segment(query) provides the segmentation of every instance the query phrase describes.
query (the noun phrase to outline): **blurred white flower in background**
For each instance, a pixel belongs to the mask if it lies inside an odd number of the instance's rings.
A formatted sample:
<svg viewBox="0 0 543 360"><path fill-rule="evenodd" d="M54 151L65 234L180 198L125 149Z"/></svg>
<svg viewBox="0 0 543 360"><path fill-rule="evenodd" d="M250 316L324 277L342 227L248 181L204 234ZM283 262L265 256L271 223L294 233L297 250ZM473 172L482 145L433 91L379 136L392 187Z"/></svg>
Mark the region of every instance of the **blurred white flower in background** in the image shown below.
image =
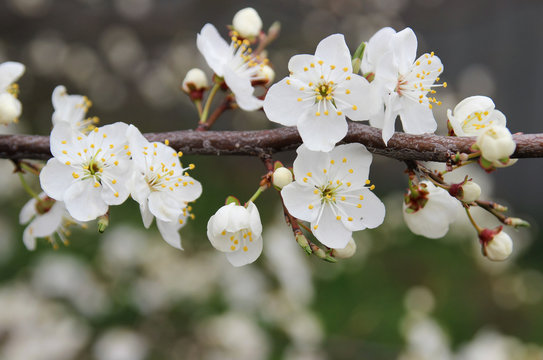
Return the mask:
<svg viewBox="0 0 543 360"><path fill-rule="evenodd" d="M114 328L106 331L100 335L93 347L93 353L97 360L142 360L147 356L148 350L147 340L141 335L129 329L123 328Z"/></svg>

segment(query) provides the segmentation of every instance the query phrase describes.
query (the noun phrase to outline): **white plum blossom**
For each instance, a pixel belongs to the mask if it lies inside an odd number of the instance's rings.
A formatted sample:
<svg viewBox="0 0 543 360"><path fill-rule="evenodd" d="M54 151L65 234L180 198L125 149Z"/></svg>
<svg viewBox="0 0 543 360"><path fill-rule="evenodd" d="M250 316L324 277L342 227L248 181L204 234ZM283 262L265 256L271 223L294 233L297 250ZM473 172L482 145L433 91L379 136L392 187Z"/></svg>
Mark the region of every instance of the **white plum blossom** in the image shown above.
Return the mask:
<svg viewBox="0 0 543 360"><path fill-rule="evenodd" d="M266 96L264 103L264 111L270 120L286 126L296 126L305 145L309 149L315 151L329 151L347 134L347 127L346 116L352 120L368 120L377 109L376 104L370 93L370 85L366 79L352 72L351 56L342 34L334 34L322 40L318 45L314 55L296 55L291 58L288 65L290 75L271 87Z"/></svg>
<svg viewBox="0 0 543 360"><path fill-rule="evenodd" d="M507 128L502 126L490 126L480 133L475 144L480 151L483 158L491 162L500 162L502 159L505 164L509 160L509 156L513 154L516 148L516 144Z"/></svg>
<svg viewBox="0 0 543 360"><path fill-rule="evenodd" d="M226 253L227 260L233 265L239 267L253 262L260 256L263 247L262 232L262 226L259 213L257 208L251 200L246 207L238 205L233 202L223 206L209 219L207 226L207 235L212 245L218 250Z"/></svg>
<svg viewBox="0 0 543 360"><path fill-rule="evenodd" d="M297 156L293 168L295 181L283 188L281 192L284 203L290 214L297 218L311 223L311 229L315 237L323 244L332 248L344 248L349 242L352 237L352 232L369 228L375 228L383 222L385 214L385 206L373 192L374 185L369 186L369 170L372 160L372 154L361 144L347 144L335 147L331 152L319 152L309 150L304 144L297 149Z"/></svg>
<svg viewBox="0 0 543 360"><path fill-rule="evenodd" d="M204 57L207 63L216 74L224 79L225 83L235 95L236 101L240 108L246 111L251 111L256 110L262 107L263 101L257 98L254 94L255 89L252 84L252 81L266 80L262 77L260 69L266 65L267 60L253 55L249 47L250 44L248 40L240 40L234 34L230 45L220 36L216 28L210 24L206 24L197 36L197 47Z"/></svg>
<svg viewBox="0 0 543 360"><path fill-rule="evenodd" d="M372 92L380 94L378 107L379 111L369 119L371 125L382 129L383 140L386 144L393 134L397 115L399 115L405 132L413 134L433 133L438 128L432 112L433 104L442 105L436 98L426 95L436 93L432 88L438 86L446 86L446 82L441 85L434 84L444 69L440 59L432 53L425 53L416 60L417 44L417 37L409 27L397 33L387 27L376 34L368 43L365 49L361 70L363 74L373 73Z"/></svg>
<svg viewBox="0 0 543 360"><path fill-rule="evenodd" d="M195 165L191 164L187 168L183 168L179 158L179 153L169 146L158 142L148 142L135 126L130 125L127 132L133 161L133 170L130 185L132 198L139 203L144 227L149 228L154 218L157 217L157 226L165 241L175 248L182 249L180 237L178 231L185 223L188 213L187 203L195 200L202 194L202 186L198 181L189 176L186 170L193 169Z"/></svg>
<svg viewBox="0 0 543 360"><path fill-rule="evenodd" d="M470 180L465 183L466 184L461 185L462 193L462 195L458 198L462 201L467 203L471 203L479 199L479 198L481 194L481 187L476 183Z"/></svg>
<svg viewBox="0 0 543 360"><path fill-rule="evenodd" d="M65 123L70 125L74 131L78 131L83 133L87 133L95 128L93 124L97 123L97 118L91 118L85 119L86 113L92 104L86 96L78 95L69 95L65 87L63 86L57 86L54 90L52 96L52 103L54 108L54 112L52 116L52 122L54 126L60 123Z"/></svg>
<svg viewBox="0 0 543 360"><path fill-rule="evenodd" d="M403 201L403 217L409 229L415 234L425 236L425 237L435 239L443 237L448 231L449 225L455 221L459 213L461 207L460 202L453 197L445 190L428 181L421 181L419 188L419 192L425 191L425 195L421 195L423 201L419 201L420 206L416 209L411 208Z"/></svg>
<svg viewBox="0 0 543 360"><path fill-rule="evenodd" d="M262 21L257 11L254 8L248 7L238 11L233 18L232 25L233 29L239 33L239 35L245 38L252 38L258 35L262 28Z"/></svg>
<svg viewBox="0 0 543 360"><path fill-rule="evenodd" d="M65 235L64 223L68 222L71 220L66 210L64 203L50 198L44 192L38 195L39 200L34 198L30 199L23 207L19 215L19 220L20 224L24 224L29 223L23 233L23 242L28 250L36 250L36 238L49 238L52 244L56 246L56 242L52 239L55 234L60 238L63 243L67 242Z"/></svg>
<svg viewBox="0 0 543 360"><path fill-rule="evenodd" d="M344 248L336 249L332 249L331 255L336 258L344 259L352 257L356 252L357 247L355 241L351 238L348 243Z"/></svg>
<svg viewBox="0 0 543 360"><path fill-rule="evenodd" d="M5 62L0 65L0 124L6 125L17 121L22 111L22 106L17 98L18 92L18 86L13 83L21 77L25 70L24 65L16 62Z"/></svg>
<svg viewBox="0 0 543 360"><path fill-rule="evenodd" d="M50 159L40 173L40 179L41 187L47 195L56 200L64 202L69 213L73 218L79 221L89 221L107 213L109 205L119 205L127 199L129 192L127 185L131 168L130 153L126 133L128 125L119 122L114 124L96 128L87 135L73 131L70 125L65 123L60 123L53 128L50 139L51 152L54 157Z"/></svg>
<svg viewBox="0 0 543 360"><path fill-rule="evenodd" d="M448 109L447 114L450 124L456 136L476 136L483 132L487 127L491 126L506 127L506 118L503 113L495 109L495 105L491 98L484 96L471 96L466 98L456 105L454 112Z"/></svg>

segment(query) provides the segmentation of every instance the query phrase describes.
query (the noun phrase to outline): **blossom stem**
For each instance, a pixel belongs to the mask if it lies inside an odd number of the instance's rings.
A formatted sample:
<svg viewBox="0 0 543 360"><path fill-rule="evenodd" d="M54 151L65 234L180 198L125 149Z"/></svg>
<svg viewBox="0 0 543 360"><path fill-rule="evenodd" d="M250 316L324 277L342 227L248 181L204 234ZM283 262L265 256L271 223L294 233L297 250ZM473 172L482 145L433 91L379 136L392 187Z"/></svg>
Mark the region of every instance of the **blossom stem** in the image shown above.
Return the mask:
<svg viewBox="0 0 543 360"><path fill-rule="evenodd" d="M37 194L30 188L24 177L22 173L18 173L21 183L26 192L38 201L42 201L41 200Z"/></svg>
<svg viewBox="0 0 543 360"><path fill-rule="evenodd" d="M200 124L205 123L207 119L209 112L210 107L214 97L219 89L220 89L221 85L217 83L215 83L212 88L206 101L204 108L200 117Z"/></svg>
<svg viewBox="0 0 543 360"><path fill-rule="evenodd" d="M202 105L201 99L197 99L195 100L194 101L195 105L197 109L199 117L201 120L203 110Z"/></svg>
<svg viewBox="0 0 543 360"><path fill-rule="evenodd" d="M480 234L482 230L477 224L473 218L471 214L469 209L469 205L464 204L464 207L469 220L474 227L478 233L479 234Z"/></svg>
<svg viewBox="0 0 543 360"><path fill-rule="evenodd" d="M268 188L268 186L260 186L250 199L249 199L247 203L252 202L253 202L259 197L262 192Z"/></svg>

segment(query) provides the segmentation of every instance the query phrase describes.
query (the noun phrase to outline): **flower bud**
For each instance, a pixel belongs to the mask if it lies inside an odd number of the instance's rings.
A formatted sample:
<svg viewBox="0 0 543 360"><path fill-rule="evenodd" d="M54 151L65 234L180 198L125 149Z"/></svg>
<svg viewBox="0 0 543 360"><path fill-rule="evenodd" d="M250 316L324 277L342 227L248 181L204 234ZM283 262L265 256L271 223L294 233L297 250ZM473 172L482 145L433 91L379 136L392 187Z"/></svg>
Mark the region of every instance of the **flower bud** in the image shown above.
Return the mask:
<svg viewBox="0 0 543 360"><path fill-rule="evenodd" d="M12 95L8 93L2 93L0 96L0 124L4 124L6 125L17 121L21 113L21 105L19 101Z"/></svg>
<svg viewBox="0 0 543 360"><path fill-rule="evenodd" d="M493 161L492 164L495 168L503 168L511 166L515 164L518 160L519 159L506 159L508 160L504 163L503 163L500 161Z"/></svg>
<svg viewBox="0 0 543 360"><path fill-rule="evenodd" d="M513 244L511 237L503 231L500 231L489 241L484 244L484 253L490 260L495 261L502 261L508 258L512 252Z"/></svg>
<svg viewBox="0 0 543 360"><path fill-rule="evenodd" d="M257 36L260 32L262 28L262 21L256 10L250 7L241 10L236 13L233 19L232 25L234 30L238 32L240 36L245 38L249 38Z"/></svg>
<svg viewBox="0 0 543 360"><path fill-rule="evenodd" d="M462 195L458 198L462 201L468 203L474 202L474 201L478 200L481 194L481 190L480 186L476 183L472 181L467 181L466 183L461 186L462 191Z"/></svg>
<svg viewBox="0 0 543 360"><path fill-rule="evenodd" d="M281 189L292 182L293 181L293 177L292 172L288 169L284 167L280 167L275 170L273 174L273 185Z"/></svg>
<svg viewBox="0 0 543 360"><path fill-rule="evenodd" d="M501 159L506 159L515 152L516 144L512 138L512 136L508 129L504 127L492 126L478 136L476 144L482 153L483 158L491 162L499 161Z"/></svg>
<svg viewBox="0 0 543 360"><path fill-rule="evenodd" d="M275 72L270 66L266 65L265 65L259 68L259 75L264 79L265 83L265 84L269 84L273 82L275 77Z"/></svg>
<svg viewBox="0 0 543 360"><path fill-rule="evenodd" d="M332 249L332 251L331 255L335 257L335 258L339 258L343 259L352 257L355 253L357 248L356 244L352 238L351 238L345 247L346 248L340 249Z"/></svg>
<svg viewBox="0 0 543 360"><path fill-rule="evenodd" d="M198 91L205 90L208 86L208 80L206 75L201 69L197 68L192 68L194 69L189 70L186 75L182 83L182 90L189 94L194 91Z"/></svg>

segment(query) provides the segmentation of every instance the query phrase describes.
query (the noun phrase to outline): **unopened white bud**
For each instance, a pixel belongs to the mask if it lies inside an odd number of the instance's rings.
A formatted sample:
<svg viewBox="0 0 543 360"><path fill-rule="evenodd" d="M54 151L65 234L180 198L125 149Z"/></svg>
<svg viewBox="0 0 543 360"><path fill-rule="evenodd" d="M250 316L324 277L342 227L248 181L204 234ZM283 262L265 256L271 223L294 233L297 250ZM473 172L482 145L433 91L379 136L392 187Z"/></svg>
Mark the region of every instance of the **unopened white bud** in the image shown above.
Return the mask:
<svg viewBox="0 0 543 360"><path fill-rule="evenodd" d="M266 84L272 83L274 80L275 76L275 72L270 66L266 65L265 65L259 68L259 74L266 82Z"/></svg>
<svg viewBox="0 0 543 360"><path fill-rule="evenodd" d="M508 129L504 127L492 126L478 136L476 143L477 147L481 150L483 158L491 162L494 162L499 160L508 158L515 151L516 145L512 138L512 136Z"/></svg>
<svg viewBox="0 0 543 360"><path fill-rule="evenodd" d="M462 187L462 197L461 199L463 202L470 203L475 201L478 200L481 194L481 190L480 186L476 183L472 181L468 181L460 187Z"/></svg>
<svg viewBox="0 0 543 360"><path fill-rule="evenodd" d="M289 184L293 181L293 177L292 172L288 169L284 167L279 167L274 171L273 176L273 185L281 189L285 186Z"/></svg>
<svg viewBox="0 0 543 360"><path fill-rule="evenodd" d="M6 125L17 121L19 116L21 115L21 105L19 101L12 95L8 93L2 93L0 96L0 124L4 124Z"/></svg>
<svg viewBox="0 0 543 360"><path fill-rule="evenodd" d="M262 28L262 21L256 10L250 7L241 10L236 13L233 19L232 25L234 30L238 32L242 37L246 38L253 37L257 36L260 32Z"/></svg>
<svg viewBox="0 0 543 360"><path fill-rule="evenodd" d="M497 234L486 244L485 249L486 255L490 260L495 261L502 261L508 258L512 252L513 244L511 237L503 231L501 231Z"/></svg>
<svg viewBox="0 0 543 360"><path fill-rule="evenodd" d="M334 257L343 259L352 257L355 253L357 248L356 244L352 238L351 238L345 247L346 248L340 249L334 249L332 250L332 254Z"/></svg>
<svg viewBox="0 0 543 360"><path fill-rule="evenodd" d="M182 87L183 91L189 93L193 90L202 90L208 87L208 80L206 75L201 69L197 68L192 68L194 69L189 70L186 75L182 83Z"/></svg>

